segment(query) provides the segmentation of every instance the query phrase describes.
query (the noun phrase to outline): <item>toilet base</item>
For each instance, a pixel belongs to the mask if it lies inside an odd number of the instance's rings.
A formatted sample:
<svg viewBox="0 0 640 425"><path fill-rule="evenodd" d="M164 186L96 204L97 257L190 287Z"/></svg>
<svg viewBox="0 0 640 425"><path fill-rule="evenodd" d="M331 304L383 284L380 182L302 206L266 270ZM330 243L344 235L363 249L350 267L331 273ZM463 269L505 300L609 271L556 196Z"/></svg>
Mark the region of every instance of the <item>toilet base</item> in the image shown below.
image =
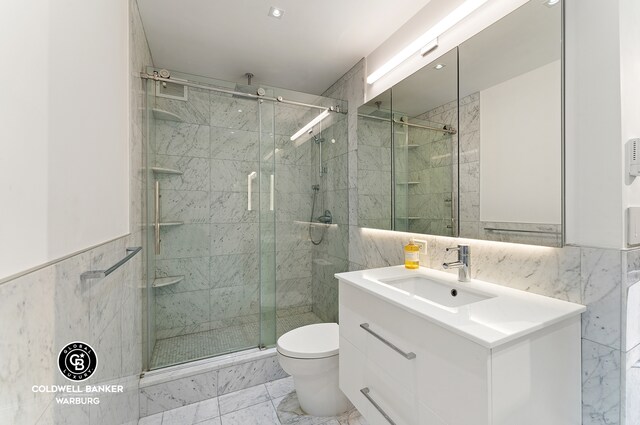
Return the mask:
<svg viewBox="0 0 640 425"><path fill-rule="evenodd" d="M300 406L304 412L312 416L325 417L338 416L354 407L339 388L338 355L326 358L316 359L297 359L288 357L278 353L279 362L283 369L293 377L295 389Z"/></svg>

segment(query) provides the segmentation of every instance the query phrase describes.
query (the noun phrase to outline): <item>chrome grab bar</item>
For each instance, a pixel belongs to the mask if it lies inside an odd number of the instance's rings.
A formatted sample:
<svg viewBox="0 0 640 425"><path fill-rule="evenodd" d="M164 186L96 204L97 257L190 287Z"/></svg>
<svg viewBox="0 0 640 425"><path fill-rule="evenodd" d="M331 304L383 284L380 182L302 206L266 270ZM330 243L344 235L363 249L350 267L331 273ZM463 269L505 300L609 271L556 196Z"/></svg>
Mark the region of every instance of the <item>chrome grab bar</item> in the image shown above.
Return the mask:
<svg viewBox="0 0 640 425"><path fill-rule="evenodd" d="M364 396L378 411L391 425L397 425L380 406L373 399L370 395L370 391L368 387L364 387L360 391Z"/></svg>
<svg viewBox="0 0 640 425"><path fill-rule="evenodd" d="M411 352L406 352L402 350L369 328L371 326L367 323L361 323L360 327L391 348L398 353L404 357L409 360L415 359L416 357L415 353Z"/></svg>
<svg viewBox="0 0 640 425"><path fill-rule="evenodd" d="M155 195L154 193L155 203L154 207L155 215L154 221L155 237L155 254L158 255L160 254L160 191L159 182L157 179L155 182Z"/></svg>
<svg viewBox="0 0 640 425"><path fill-rule="evenodd" d="M83 281L89 279L103 278L109 275L128 261L139 252L142 250L142 247L131 247L126 249L127 255L121 260L116 263L116 264L105 270L89 271L85 272L81 274L81 280Z"/></svg>

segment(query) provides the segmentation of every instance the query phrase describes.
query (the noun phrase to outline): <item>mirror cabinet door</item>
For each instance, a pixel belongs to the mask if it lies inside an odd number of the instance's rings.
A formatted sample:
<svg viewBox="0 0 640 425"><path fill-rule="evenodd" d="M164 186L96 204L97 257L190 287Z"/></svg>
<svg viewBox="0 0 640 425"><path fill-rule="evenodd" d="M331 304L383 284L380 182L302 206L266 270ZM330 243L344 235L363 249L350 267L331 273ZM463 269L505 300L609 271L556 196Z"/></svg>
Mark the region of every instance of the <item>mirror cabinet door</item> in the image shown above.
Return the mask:
<svg viewBox="0 0 640 425"><path fill-rule="evenodd" d="M562 11L560 3L550 7L543 2L529 2L459 46L460 127L459 171L460 237L561 247L562 240Z"/></svg>
<svg viewBox="0 0 640 425"><path fill-rule="evenodd" d="M358 226L363 227L387 230L392 230L392 183L391 179L392 165L392 131L391 90L388 90L360 107L358 111L357 127L358 147L357 153L358 159L357 163L358 210Z"/></svg>
<svg viewBox="0 0 640 425"><path fill-rule="evenodd" d="M394 125L393 138L393 176L395 195L395 230L445 236L457 236L456 214L457 168L456 164L458 137L457 88L457 50L453 49L396 85L392 88Z"/></svg>
<svg viewBox="0 0 640 425"><path fill-rule="evenodd" d="M359 226L426 234L552 246L563 246L563 202L562 41L562 3L550 5L540 2L528 2L511 13L362 106L358 112L358 222Z"/></svg>

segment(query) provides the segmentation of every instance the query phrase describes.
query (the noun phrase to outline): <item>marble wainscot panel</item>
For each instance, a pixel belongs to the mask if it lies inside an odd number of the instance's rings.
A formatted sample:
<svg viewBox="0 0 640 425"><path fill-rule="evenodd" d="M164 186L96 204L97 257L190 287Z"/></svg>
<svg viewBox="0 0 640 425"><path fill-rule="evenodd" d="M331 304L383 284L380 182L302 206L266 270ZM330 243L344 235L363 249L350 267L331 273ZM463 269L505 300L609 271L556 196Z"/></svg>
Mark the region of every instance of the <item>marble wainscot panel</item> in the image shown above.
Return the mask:
<svg viewBox="0 0 640 425"><path fill-rule="evenodd" d="M138 391L138 375L141 369L141 308L140 289L142 281L142 256L138 255L109 276L102 279L81 280L80 275L88 270L105 269L126 255L124 248L140 241L140 234L125 237L89 250L33 272L0 284L1 305L0 320L7 325L0 330L1 351L6 354L0 388L0 422L15 424L54 424L63 423L120 424L137 422L138 401L130 395ZM37 393L31 390L33 385L64 385L69 383L58 371L57 354L64 345L77 340L86 342L93 347L100 359L99 368L87 382L91 385L111 384L124 386L125 393L99 395L102 405L133 407L112 417L95 414L98 407L86 405L76 409L56 402L55 396L69 396L69 394Z"/></svg>

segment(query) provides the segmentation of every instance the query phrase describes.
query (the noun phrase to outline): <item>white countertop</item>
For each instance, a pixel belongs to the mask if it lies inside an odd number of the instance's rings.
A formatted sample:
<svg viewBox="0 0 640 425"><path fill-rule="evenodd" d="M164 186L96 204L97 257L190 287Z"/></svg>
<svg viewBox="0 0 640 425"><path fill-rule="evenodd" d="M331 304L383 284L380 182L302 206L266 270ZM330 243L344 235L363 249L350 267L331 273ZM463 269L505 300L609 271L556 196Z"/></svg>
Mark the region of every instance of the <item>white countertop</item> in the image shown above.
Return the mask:
<svg viewBox="0 0 640 425"><path fill-rule="evenodd" d="M414 270L406 269L403 265L335 274L336 278L345 283L361 289L394 305L437 324L488 348L493 348L582 313L586 310L585 306L510 288L474 279L469 282L459 282L456 275L422 267ZM379 281L383 280L414 276L418 274L450 286L454 289L465 289L482 292L494 297L455 308L446 308L427 302Z"/></svg>

